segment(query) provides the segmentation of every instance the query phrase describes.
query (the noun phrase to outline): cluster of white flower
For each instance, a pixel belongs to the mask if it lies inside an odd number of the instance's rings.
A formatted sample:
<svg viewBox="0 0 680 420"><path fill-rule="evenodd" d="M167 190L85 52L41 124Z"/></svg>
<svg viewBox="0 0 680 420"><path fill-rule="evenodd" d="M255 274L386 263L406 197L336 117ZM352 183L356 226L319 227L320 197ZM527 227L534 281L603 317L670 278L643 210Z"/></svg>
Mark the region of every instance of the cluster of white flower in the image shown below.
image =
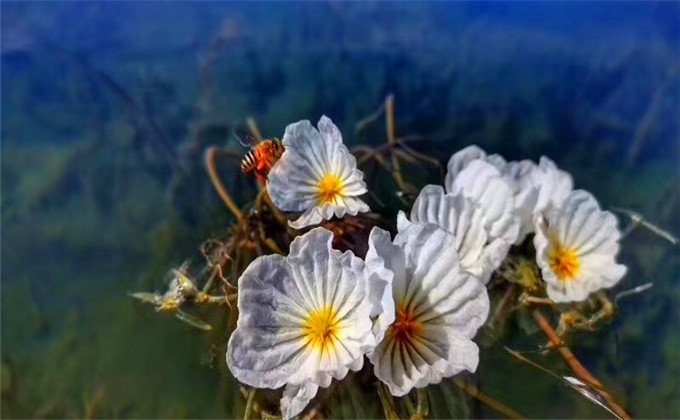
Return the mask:
<svg viewBox="0 0 680 420"><path fill-rule="evenodd" d="M373 365L375 376L387 385L391 393L398 397L466 370L475 372L478 362L478 348L472 340L487 318L490 303L485 285L511 249L533 232L536 258L549 297L556 302L583 301L591 292L614 285L625 274L625 267L615 262L620 237L613 214L601 210L593 197L585 191L572 190L572 178L545 157L537 165L529 161L507 162L499 155L489 155L474 145L451 156L444 187L432 185L423 188L410 211L410 219L401 211L398 217L398 231L393 240L388 232L375 226L369 236L369 249L364 261L349 251L343 253L332 248L333 233L317 227L293 240L288 256L272 255L256 258L238 280L240 313L236 329L230 338L227 355L228 366L239 381L256 388L285 388L281 402L282 415L288 419L300 413L321 387L362 368L365 355ZM345 145L336 126L324 116L316 129L306 120L287 126L283 140L285 151L268 175L267 190L274 204L283 211L303 213L291 226L298 229L336 217L370 211L368 205L358 197L367 191L363 176Z"/></svg>

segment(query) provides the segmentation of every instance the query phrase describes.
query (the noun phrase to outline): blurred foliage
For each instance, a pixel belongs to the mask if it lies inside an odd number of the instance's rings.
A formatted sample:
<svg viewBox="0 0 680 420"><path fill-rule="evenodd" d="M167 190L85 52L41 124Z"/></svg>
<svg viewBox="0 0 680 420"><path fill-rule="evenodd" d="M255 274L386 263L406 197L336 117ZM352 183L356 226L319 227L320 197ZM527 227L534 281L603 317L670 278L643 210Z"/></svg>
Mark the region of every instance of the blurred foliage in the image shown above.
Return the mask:
<svg viewBox="0 0 680 420"><path fill-rule="evenodd" d="M160 290L168 267L179 266L187 256L200 263L199 245L205 238L221 236L231 220L209 183L203 165L203 150L212 145L239 147L230 135L253 115L266 137L281 136L286 123L327 114L339 125L349 144L382 144L385 132L379 124L357 137L353 125L374 111L388 93L395 93L397 133L418 133L417 149L445 161L454 150L473 143L512 159L549 155L574 176L576 186L592 191L604 205L631 208L677 235L680 231L680 183L678 179L680 84L677 43L678 4L578 5L498 5L491 10L475 4L286 4L170 4L163 10L152 4L11 3L2 5L2 200L2 408L4 417L240 417L243 401L232 378L223 374L225 338L203 334L128 299L128 290ZM622 301L615 322L595 333L570 336L570 344L580 359L624 400L635 417L680 417L680 300L678 251L648 232L638 229L623 243L622 260L630 267L622 289L654 280L651 291ZM550 377L515 361L497 349L483 353L476 386L530 417L602 417L604 413ZM430 390L431 415L436 418L495 417L447 381ZM338 418L383 417L375 408L376 393L358 392L359 373L325 396L336 402L330 415ZM220 175L241 205L253 197L254 184L240 176L237 164L222 163ZM500 340L519 349L543 344L541 336L520 333L524 321L520 318L506 324ZM371 188L380 197L392 197L375 210L393 216L402 205L392 180L377 178ZM416 170L408 176L416 186L438 181L430 173ZM552 354L540 362L557 371L563 367Z"/></svg>

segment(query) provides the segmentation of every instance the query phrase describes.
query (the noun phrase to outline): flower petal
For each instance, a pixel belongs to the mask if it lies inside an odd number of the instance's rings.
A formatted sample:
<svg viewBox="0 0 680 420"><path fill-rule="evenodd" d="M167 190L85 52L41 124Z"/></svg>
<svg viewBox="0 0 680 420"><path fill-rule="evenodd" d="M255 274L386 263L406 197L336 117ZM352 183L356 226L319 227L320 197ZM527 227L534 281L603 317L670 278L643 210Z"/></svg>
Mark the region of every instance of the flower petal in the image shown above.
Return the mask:
<svg viewBox="0 0 680 420"><path fill-rule="evenodd" d="M502 179L500 172L490 164L480 160L474 160L467 165L463 171L461 171L447 190L454 195L461 193L480 205L487 222L487 231L491 239L500 238L511 244L516 241L519 231L519 220L514 211L514 198L512 190L506 181Z"/></svg>
<svg viewBox="0 0 680 420"><path fill-rule="evenodd" d="M280 403L282 417L285 419L291 419L301 413L308 404L314 397L318 391L319 385L311 381L305 381L304 383L297 385L290 384L286 386Z"/></svg>
<svg viewBox="0 0 680 420"><path fill-rule="evenodd" d="M356 216L358 213L371 211L369 206L360 199L353 197L345 197L342 199L343 205L333 205L325 204L322 206L317 206L307 209L299 218L294 221L289 221L288 224L295 229L302 229L308 226L312 226L320 223L325 220L328 220L334 217L341 218L346 214Z"/></svg>
<svg viewBox="0 0 680 420"><path fill-rule="evenodd" d="M536 212L544 211L552 207L559 207L573 189L573 179L568 173L559 169L553 161L543 155L539 161L539 168L541 172L540 190L535 209Z"/></svg>
<svg viewBox="0 0 680 420"><path fill-rule="evenodd" d="M395 275L395 270L403 273L404 267L403 251L392 243L389 232L374 226L369 235L369 248L365 258L367 270L369 274L369 298L374 306L370 316L374 317L373 334L377 343L381 341L389 326L395 321L395 310L392 292L392 285Z"/></svg>
<svg viewBox="0 0 680 420"><path fill-rule="evenodd" d="M487 156L485 151L476 145L471 145L452 155L447 164L447 174L445 180L445 185L448 192L452 191L452 186L455 179L462 170L472 161L480 159L484 160Z"/></svg>
<svg viewBox="0 0 680 420"><path fill-rule="evenodd" d="M454 235L461 266L467 270L478 276L485 277L490 276L492 268L488 267L483 255L484 247L487 241L487 235L483 228L485 221L481 209L470 200L462 195L445 194L444 190L441 186L429 185L422 189L415 201L411 211L411 221L417 223L433 223L443 228Z"/></svg>

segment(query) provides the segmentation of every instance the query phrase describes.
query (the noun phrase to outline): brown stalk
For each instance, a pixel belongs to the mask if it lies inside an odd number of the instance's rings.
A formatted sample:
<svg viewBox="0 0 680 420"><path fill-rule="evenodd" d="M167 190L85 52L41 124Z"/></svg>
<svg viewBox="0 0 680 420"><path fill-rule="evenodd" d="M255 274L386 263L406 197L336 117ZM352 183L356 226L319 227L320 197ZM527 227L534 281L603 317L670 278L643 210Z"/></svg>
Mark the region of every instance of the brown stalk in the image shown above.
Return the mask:
<svg viewBox="0 0 680 420"><path fill-rule="evenodd" d="M215 160L218 155L225 155L233 157L233 156L230 152L214 147L209 147L205 153L205 163L211 182L223 201L239 222L242 218L244 216L236 204L235 204L227 190L222 183L217 172L215 164Z"/></svg>
<svg viewBox="0 0 680 420"><path fill-rule="evenodd" d="M385 105L387 137L388 143L393 147L396 143L394 117L394 95L388 95ZM400 163L397 156L393 153L391 155L392 164L395 179L399 187L403 191L407 191L404 187L404 182L401 171Z"/></svg>
<svg viewBox="0 0 680 420"><path fill-rule="evenodd" d="M578 378L591 385L602 397L616 414L623 419L631 419L630 415L622 408L604 388L601 382L590 373L578 360L575 356L559 337L547 320L538 308L534 308L531 313L536 322L559 352L562 357Z"/></svg>

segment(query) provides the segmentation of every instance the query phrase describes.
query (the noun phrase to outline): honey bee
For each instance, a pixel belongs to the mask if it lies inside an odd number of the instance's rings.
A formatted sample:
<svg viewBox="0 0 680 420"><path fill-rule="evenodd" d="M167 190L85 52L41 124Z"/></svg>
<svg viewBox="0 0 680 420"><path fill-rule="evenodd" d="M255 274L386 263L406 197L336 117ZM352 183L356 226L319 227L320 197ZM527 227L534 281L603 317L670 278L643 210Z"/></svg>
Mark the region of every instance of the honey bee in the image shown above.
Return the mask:
<svg viewBox="0 0 680 420"><path fill-rule="evenodd" d="M282 155L284 151L284 147L282 141L277 138L262 140L261 142L251 145L249 150L241 161L241 168L243 173L247 175L253 173L259 181L265 183L269 171ZM251 144L254 139L250 138Z"/></svg>

